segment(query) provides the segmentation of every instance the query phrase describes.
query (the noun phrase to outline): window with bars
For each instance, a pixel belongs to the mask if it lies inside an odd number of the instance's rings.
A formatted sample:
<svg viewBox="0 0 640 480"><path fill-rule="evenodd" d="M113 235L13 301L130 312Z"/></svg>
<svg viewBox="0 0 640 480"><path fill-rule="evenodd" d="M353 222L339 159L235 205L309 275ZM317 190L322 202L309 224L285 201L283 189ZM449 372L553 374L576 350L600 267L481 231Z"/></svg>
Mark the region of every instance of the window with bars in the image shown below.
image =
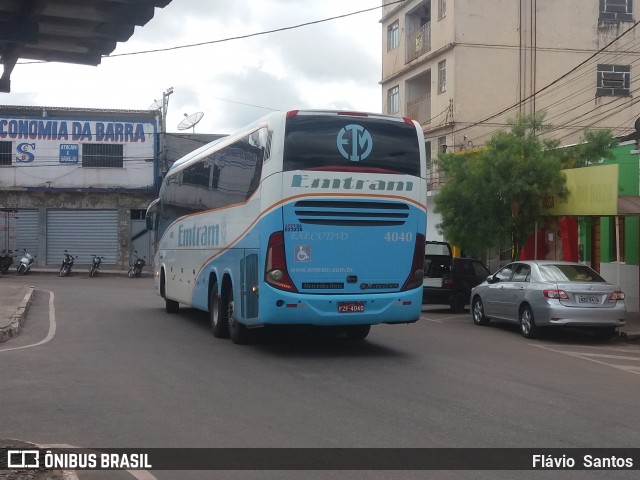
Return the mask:
<svg viewBox="0 0 640 480"><path fill-rule="evenodd" d="M601 64L597 66L597 87L596 96L630 96L630 65L619 65Z"/></svg>
<svg viewBox="0 0 640 480"><path fill-rule="evenodd" d="M633 5L633 0L599 0L600 12L599 19L607 21L633 21L632 9Z"/></svg>
<svg viewBox="0 0 640 480"><path fill-rule="evenodd" d="M399 46L399 24L398 20L397 20L387 27L387 50L393 50Z"/></svg>
<svg viewBox="0 0 640 480"><path fill-rule="evenodd" d="M387 114L395 114L399 112L399 86L395 86L388 90L387 105Z"/></svg>
<svg viewBox="0 0 640 480"><path fill-rule="evenodd" d="M146 210L138 209L131 209L130 212L130 216L131 220L145 220L146 218Z"/></svg>
<svg viewBox="0 0 640 480"><path fill-rule="evenodd" d="M12 142L4 141L0 141L0 165L12 165Z"/></svg>
<svg viewBox="0 0 640 480"><path fill-rule="evenodd" d="M446 91L446 60L441 60L443 61L438 62L438 93L441 93Z"/></svg>
<svg viewBox="0 0 640 480"><path fill-rule="evenodd" d="M123 168L123 145L86 144L82 144L82 167L99 168Z"/></svg>
<svg viewBox="0 0 640 480"><path fill-rule="evenodd" d="M445 17L446 15L446 0L438 0L438 18L441 19Z"/></svg>

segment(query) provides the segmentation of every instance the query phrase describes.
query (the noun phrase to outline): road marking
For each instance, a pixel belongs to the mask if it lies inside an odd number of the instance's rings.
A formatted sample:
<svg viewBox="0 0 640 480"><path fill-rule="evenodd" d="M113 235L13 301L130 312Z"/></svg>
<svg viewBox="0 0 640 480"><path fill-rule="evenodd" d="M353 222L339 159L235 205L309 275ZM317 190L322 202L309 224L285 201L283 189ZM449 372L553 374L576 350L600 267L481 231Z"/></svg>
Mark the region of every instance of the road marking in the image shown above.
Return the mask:
<svg viewBox="0 0 640 480"><path fill-rule="evenodd" d="M611 360L628 361L640 361L640 357L632 357L625 355L618 355L602 354L586 352L580 352L564 350L547 346L546 345L530 344L530 345L550 351L599 364L633 374L640 375L640 366L630 365L622 365L608 362L597 359L599 358ZM628 353L629 349L624 349L623 352ZM567 347L574 348L576 347L567 345ZM599 348L597 347L584 347L587 348ZM606 346L605 348L600 350L607 350Z"/></svg>
<svg viewBox="0 0 640 480"><path fill-rule="evenodd" d="M440 319L437 319L426 317L423 312L422 316L421 314L421 319L435 323L443 324L443 321L448 321L454 319L462 319L462 318L466 319L470 318L468 314L453 315L447 315L447 316Z"/></svg>
<svg viewBox="0 0 640 480"><path fill-rule="evenodd" d="M54 338L56 331L56 321L55 316L54 297L54 293L51 291L42 290L50 294L49 305L49 330L47 336L42 340L34 344L17 347L8 348L4 349L0 349L0 353L3 352L18 350L35 347L45 344L52 340Z"/></svg>
<svg viewBox="0 0 640 480"><path fill-rule="evenodd" d="M421 319L431 322L435 323L442 324L442 321L440 320L430 318L424 317L426 316L421 316Z"/></svg>

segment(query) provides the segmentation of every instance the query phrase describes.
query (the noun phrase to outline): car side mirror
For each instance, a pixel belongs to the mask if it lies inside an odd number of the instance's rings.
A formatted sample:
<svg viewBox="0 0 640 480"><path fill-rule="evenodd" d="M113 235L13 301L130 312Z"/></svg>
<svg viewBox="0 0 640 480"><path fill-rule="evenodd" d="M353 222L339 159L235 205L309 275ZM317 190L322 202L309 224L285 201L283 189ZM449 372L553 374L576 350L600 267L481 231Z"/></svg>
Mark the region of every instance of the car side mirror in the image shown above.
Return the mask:
<svg viewBox="0 0 640 480"><path fill-rule="evenodd" d="M486 280L489 284L495 283L497 281L495 277L493 275L489 275Z"/></svg>

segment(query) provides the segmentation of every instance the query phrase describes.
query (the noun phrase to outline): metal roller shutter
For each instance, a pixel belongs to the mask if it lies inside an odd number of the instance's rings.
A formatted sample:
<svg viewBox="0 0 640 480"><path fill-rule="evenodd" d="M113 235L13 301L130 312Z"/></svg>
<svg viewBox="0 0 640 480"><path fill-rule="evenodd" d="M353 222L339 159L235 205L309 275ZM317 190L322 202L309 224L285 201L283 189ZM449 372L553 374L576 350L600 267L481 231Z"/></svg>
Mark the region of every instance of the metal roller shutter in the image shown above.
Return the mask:
<svg viewBox="0 0 640 480"><path fill-rule="evenodd" d="M38 236L39 228L39 212L35 209L21 209L17 211L16 228L16 237L15 248L22 252L22 249L26 249L27 252L36 257L35 264L37 264L44 259L39 259L39 240Z"/></svg>
<svg viewBox="0 0 640 480"><path fill-rule="evenodd" d="M118 210L47 210L47 264L62 263L65 248L71 254L78 257L75 263L82 264L89 264L92 258L92 253L105 257L103 264L116 264L118 256Z"/></svg>

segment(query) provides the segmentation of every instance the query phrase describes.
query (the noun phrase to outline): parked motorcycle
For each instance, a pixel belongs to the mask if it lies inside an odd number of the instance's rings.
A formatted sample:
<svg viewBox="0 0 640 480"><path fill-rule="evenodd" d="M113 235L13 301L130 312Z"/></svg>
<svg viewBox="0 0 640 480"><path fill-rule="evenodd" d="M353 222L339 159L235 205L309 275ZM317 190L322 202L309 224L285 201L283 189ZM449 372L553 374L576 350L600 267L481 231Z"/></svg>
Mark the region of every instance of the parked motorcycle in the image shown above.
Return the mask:
<svg viewBox="0 0 640 480"><path fill-rule="evenodd" d="M96 254L90 254L94 257L93 258L92 262L89 268L89 273L90 277L94 277L98 272L100 265L102 261L105 257L94 255Z"/></svg>
<svg viewBox="0 0 640 480"><path fill-rule="evenodd" d="M27 273L30 269L34 262L36 257L30 254L23 248L23 253L19 264L16 271L18 275L23 275Z"/></svg>
<svg viewBox="0 0 640 480"><path fill-rule="evenodd" d="M75 258L73 255L69 254L67 250L65 250L64 253L65 257L62 263L59 273L60 277L64 277L68 275L71 271L72 267L77 256Z"/></svg>
<svg viewBox="0 0 640 480"><path fill-rule="evenodd" d="M8 273L9 269L13 263L13 252L10 250L3 250L1 255L0 256L0 271L1 271L3 275Z"/></svg>
<svg viewBox="0 0 640 480"><path fill-rule="evenodd" d="M140 258L137 254L137 250L135 250L134 255L136 258L133 265L128 272L129 278L141 277L141 273L143 268L146 264L145 259L147 258L145 257Z"/></svg>

